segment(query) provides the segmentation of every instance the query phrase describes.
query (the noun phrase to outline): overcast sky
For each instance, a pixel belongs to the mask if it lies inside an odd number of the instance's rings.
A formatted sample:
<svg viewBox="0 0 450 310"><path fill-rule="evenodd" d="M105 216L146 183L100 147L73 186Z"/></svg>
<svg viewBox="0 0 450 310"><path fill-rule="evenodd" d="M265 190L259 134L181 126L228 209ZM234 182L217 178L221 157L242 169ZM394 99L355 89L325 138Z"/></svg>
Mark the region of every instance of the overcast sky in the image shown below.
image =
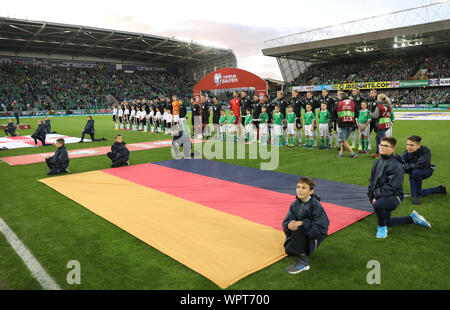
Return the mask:
<svg viewBox="0 0 450 310"><path fill-rule="evenodd" d="M275 58L263 56L261 51L266 40L303 31L414 7L439 1L407 0L374 0L370 1L352 0L329 1L313 0L269 0L200 0L180 1L160 0L156 1L116 0L105 1L101 0L55 1L43 0L27 1L15 0L13 1L2 1L0 8L0 16L96 27L173 37L188 41L192 40L205 44L231 48L237 56L238 67L252 72L264 78L282 79Z"/></svg>

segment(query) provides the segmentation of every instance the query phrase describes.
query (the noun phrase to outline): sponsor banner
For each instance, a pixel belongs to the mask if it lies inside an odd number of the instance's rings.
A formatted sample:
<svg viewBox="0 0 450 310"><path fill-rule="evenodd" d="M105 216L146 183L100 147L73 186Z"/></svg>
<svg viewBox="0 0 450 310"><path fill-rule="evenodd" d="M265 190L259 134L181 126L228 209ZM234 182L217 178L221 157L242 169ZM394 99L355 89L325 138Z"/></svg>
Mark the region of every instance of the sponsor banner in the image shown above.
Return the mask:
<svg viewBox="0 0 450 310"><path fill-rule="evenodd" d="M436 106L429 104L403 104L399 106L402 108L436 108L436 107ZM450 105L448 104L439 104L437 107L441 108L446 108L450 107Z"/></svg>
<svg viewBox="0 0 450 310"><path fill-rule="evenodd" d="M137 65L125 65L123 64L119 70L130 71L166 71L166 68L158 67L139 66Z"/></svg>
<svg viewBox="0 0 450 310"><path fill-rule="evenodd" d="M428 84L428 80L413 80L409 81L400 81L400 87L403 88L407 88L422 87L426 87L430 84Z"/></svg>
<svg viewBox="0 0 450 310"><path fill-rule="evenodd" d="M11 64L12 62L12 60L8 58L0 58L0 64Z"/></svg>
<svg viewBox="0 0 450 310"><path fill-rule="evenodd" d="M428 80L428 85L429 87L440 86L440 79L432 79Z"/></svg>
<svg viewBox="0 0 450 310"><path fill-rule="evenodd" d="M450 78L443 78L445 79L440 79L440 86L450 86Z"/></svg>
<svg viewBox="0 0 450 310"><path fill-rule="evenodd" d="M112 113L112 109L108 108L104 109L97 109L97 113L105 114L106 113Z"/></svg>
<svg viewBox="0 0 450 310"><path fill-rule="evenodd" d="M239 78L238 80L237 74L230 74L222 75L222 73L216 73L214 76L214 83L218 86L222 84L237 83L239 83Z"/></svg>
<svg viewBox="0 0 450 310"><path fill-rule="evenodd" d="M441 86L450 86L450 78L445 78L441 79L432 79L428 80L428 86L432 87Z"/></svg>
<svg viewBox="0 0 450 310"><path fill-rule="evenodd" d="M306 86L296 86L292 87L292 90L296 90L300 92L319 91L321 91L325 89L329 90L333 90L333 85L310 85Z"/></svg>
<svg viewBox="0 0 450 310"><path fill-rule="evenodd" d="M396 88L400 87L400 81L384 81L382 82L372 82L350 83L339 84L327 85L313 85L293 86L291 90L297 90L300 92L317 91L321 91L325 89L332 91L335 90L350 90L356 87L360 89L373 89L392 88Z"/></svg>
<svg viewBox="0 0 450 310"><path fill-rule="evenodd" d="M450 106L449 108L442 107L432 108L431 107L425 108L412 108L396 107L398 108L393 108L393 111L409 111L413 110L426 111L446 111L450 110Z"/></svg>
<svg viewBox="0 0 450 310"><path fill-rule="evenodd" d="M401 81L390 81L389 83L390 87L388 88L399 88L400 82Z"/></svg>
<svg viewBox="0 0 450 310"><path fill-rule="evenodd" d="M69 62L64 62L60 63L53 63L53 65L62 67L73 68L96 68L98 67L96 63L87 63Z"/></svg>
<svg viewBox="0 0 450 310"><path fill-rule="evenodd" d="M436 112L397 112L395 115L395 119L398 120L446 120L450 120L450 113L448 112L440 112L434 111Z"/></svg>
<svg viewBox="0 0 450 310"><path fill-rule="evenodd" d="M356 87L360 89L379 89L392 88L396 88L401 87L401 82L399 81L385 81L381 82L369 82L353 83L337 84L333 84L333 89L336 90L350 90Z"/></svg>
<svg viewBox="0 0 450 310"><path fill-rule="evenodd" d="M33 64L35 60L31 58L17 58L13 57L11 58L0 58L0 64Z"/></svg>

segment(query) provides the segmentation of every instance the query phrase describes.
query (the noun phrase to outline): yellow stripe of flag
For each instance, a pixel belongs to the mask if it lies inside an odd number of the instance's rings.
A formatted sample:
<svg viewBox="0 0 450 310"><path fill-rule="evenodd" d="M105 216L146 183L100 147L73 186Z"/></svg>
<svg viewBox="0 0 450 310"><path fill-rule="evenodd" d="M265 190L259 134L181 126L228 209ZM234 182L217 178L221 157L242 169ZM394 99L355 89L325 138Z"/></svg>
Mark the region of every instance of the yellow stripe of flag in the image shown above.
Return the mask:
<svg viewBox="0 0 450 310"><path fill-rule="evenodd" d="M44 179L40 181L148 244L206 277L222 288L227 287L246 276L259 270L285 257L283 246L284 235L281 231L232 215L143 186L100 171L82 173Z"/></svg>

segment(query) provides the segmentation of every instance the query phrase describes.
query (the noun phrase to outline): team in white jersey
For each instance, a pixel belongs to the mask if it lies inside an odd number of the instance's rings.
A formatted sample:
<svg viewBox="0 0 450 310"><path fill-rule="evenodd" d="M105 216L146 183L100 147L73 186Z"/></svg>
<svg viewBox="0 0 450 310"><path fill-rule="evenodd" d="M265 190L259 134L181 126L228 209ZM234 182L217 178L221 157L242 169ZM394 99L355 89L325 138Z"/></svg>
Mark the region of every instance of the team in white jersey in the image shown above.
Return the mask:
<svg viewBox="0 0 450 310"><path fill-rule="evenodd" d="M120 129L118 127L117 119L118 121L117 116L118 110L115 105L112 106L113 110L113 120L115 127L114 131L115 130L116 130Z"/></svg>
<svg viewBox="0 0 450 310"><path fill-rule="evenodd" d="M123 110L121 105L119 105L118 113L119 123L120 125L120 129L122 130L124 129L123 124Z"/></svg>
<svg viewBox="0 0 450 310"><path fill-rule="evenodd" d="M148 114L145 106L133 105L126 102L123 102L117 106L112 104L113 120L115 126L114 130L126 130L163 133L170 135L173 127L171 126L181 124L184 119L179 118L179 115L177 110L173 116L171 109L165 108L162 114L159 108L150 107Z"/></svg>
<svg viewBox="0 0 450 310"><path fill-rule="evenodd" d="M130 112L127 105L125 105L124 114L124 121L126 125L126 129L129 130L130 130L130 126L129 117Z"/></svg>

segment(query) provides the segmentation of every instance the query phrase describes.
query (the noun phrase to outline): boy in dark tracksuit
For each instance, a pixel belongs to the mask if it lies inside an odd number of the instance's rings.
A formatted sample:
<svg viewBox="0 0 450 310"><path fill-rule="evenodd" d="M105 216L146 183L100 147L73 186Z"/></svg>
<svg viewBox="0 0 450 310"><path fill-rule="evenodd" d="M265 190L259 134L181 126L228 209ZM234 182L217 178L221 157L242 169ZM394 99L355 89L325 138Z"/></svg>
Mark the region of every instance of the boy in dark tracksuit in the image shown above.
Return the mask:
<svg viewBox="0 0 450 310"><path fill-rule="evenodd" d="M191 140L188 134L187 134L177 126L174 126L172 131L173 137L172 144L173 154L175 159L181 159L181 155L179 151L179 147L183 147L183 158L186 159L190 159L194 157L195 153L191 152L191 149L192 145Z"/></svg>
<svg viewBox="0 0 450 310"><path fill-rule="evenodd" d="M397 142L395 138L391 137L385 137L380 140L379 149L381 157L375 161L371 173L368 189L368 196L375 210L378 220L378 224L376 238L387 238L387 226L395 226L415 223L431 229L431 226L426 219L414 210L410 216L391 218L391 212L397 208L401 203L403 199L403 188L404 172L400 156L394 154Z"/></svg>
<svg viewBox="0 0 450 310"><path fill-rule="evenodd" d="M315 183L311 178L301 177L298 181L296 191L297 196L295 201L291 205L289 210L282 224L284 232L286 236L286 240L284 244L286 254L297 256L300 258L284 270L291 274L295 274L310 269L307 256L311 255L312 253L327 236L328 232L329 220L326 213L320 203L320 198L313 194Z"/></svg>
<svg viewBox="0 0 450 310"><path fill-rule="evenodd" d="M81 141L80 139L79 143L85 142L84 141L85 134L89 134L91 138L91 141L106 141L106 139L104 138L99 139L95 139L95 134L94 121L92 118L92 116L87 116L88 120L83 131L82 132Z"/></svg>
<svg viewBox="0 0 450 310"><path fill-rule="evenodd" d="M407 150L401 155L405 172L409 174L409 178L411 194L413 199L412 203L417 205L421 204L421 198L433 194L447 194L446 187L443 183L437 187L426 189L422 189L422 180L431 177L434 171L434 165L431 164L431 150L421 144L422 139L418 136L410 136L407 141Z"/></svg>
<svg viewBox="0 0 450 310"><path fill-rule="evenodd" d="M45 125L42 120L39 120L38 123L38 127L34 133L31 136L34 140L36 146L38 145L37 140L41 141L42 145L45 146L49 146L52 144L47 144L45 143L46 137L46 133L47 131Z"/></svg>
<svg viewBox="0 0 450 310"><path fill-rule="evenodd" d="M113 145L111 147L111 152L108 152L107 155L112 161L112 165L111 166L112 168L124 166L128 166L129 164L129 151L125 145L126 145L126 143L122 141L122 137L121 135L117 135L114 140L115 141Z"/></svg>
<svg viewBox="0 0 450 310"><path fill-rule="evenodd" d="M69 158L68 153L65 146L65 140L61 138L57 139L55 144L57 148L57 150L53 156L47 156L46 158L46 162L50 170L47 175L53 175L63 173L69 173L68 167L69 163Z"/></svg>
<svg viewBox="0 0 450 310"><path fill-rule="evenodd" d="M47 134L51 134L50 133L54 134L57 132L53 131L52 133L51 128L50 119L49 121L48 117L45 117L44 119L45 127L46 125Z"/></svg>
<svg viewBox="0 0 450 310"><path fill-rule="evenodd" d="M4 131L6 136L8 136L9 133L12 136L17 136L17 133L15 131L15 126L12 119L9 119L9 124L8 122L7 127Z"/></svg>

